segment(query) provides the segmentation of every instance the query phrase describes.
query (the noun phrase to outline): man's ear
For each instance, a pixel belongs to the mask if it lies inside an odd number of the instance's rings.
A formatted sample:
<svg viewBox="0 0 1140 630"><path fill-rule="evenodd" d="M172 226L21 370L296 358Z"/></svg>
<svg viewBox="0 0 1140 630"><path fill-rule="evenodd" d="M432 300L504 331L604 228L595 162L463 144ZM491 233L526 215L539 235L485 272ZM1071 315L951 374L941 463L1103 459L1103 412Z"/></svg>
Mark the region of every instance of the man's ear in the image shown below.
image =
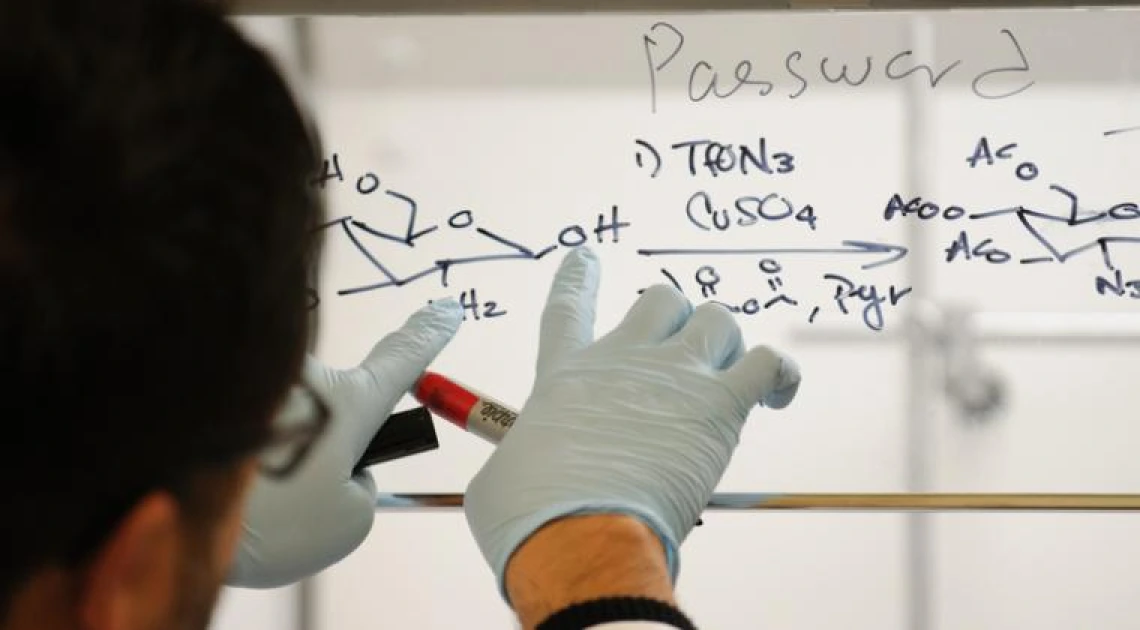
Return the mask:
<svg viewBox="0 0 1140 630"><path fill-rule="evenodd" d="M123 519L94 557L82 579L78 596L78 610L84 630L139 630L156 627L172 604L178 577L179 557L183 545L177 504L170 494L155 491L141 499Z"/></svg>

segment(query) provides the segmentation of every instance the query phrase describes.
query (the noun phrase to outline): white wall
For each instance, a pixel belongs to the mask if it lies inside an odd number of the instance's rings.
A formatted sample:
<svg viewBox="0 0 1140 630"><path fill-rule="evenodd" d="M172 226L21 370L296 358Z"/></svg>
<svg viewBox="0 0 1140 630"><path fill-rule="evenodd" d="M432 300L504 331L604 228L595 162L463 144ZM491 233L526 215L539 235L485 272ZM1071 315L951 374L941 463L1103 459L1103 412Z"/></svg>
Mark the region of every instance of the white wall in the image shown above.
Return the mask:
<svg viewBox="0 0 1140 630"><path fill-rule="evenodd" d="M879 335L831 312L810 326L802 312L742 320L750 341L776 343L800 359L806 379L799 401L785 413L757 413L720 490L790 492L1129 492L1140 482L1139 437L1130 412L1140 398L1130 379L1134 342L1053 339L1027 332L1034 316L1051 315L1068 329L1101 314L1135 315L1131 301L1094 295L1095 259L1039 266L945 263L942 252L961 226L882 221L882 208L895 190L977 210L1020 204L1062 211L1050 182L1080 190L1090 210L1131 199L1140 133L1105 139L1102 130L1137 124L1135 12L939 14L929 29L901 14L700 16L670 17L689 36L681 62L704 58L730 76L737 59L750 58L759 74L780 73L789 50L804 51L804 73L824 55L856 64L912 48L944 65L963 60L936 91L919 91L920 129L911 129L911 84L874 79L861 89L824 89L817 80L801 100L785 97L797 85L784 74L777 97L691 106L683 101L683 72L662 75L659 114L649 115L641 34L659 17L324 18L315 22L317 77L311 92L331 150L340 154L348 185L366 169L419 202L421 225L444 222L451 211L470 207L486 228L529 243L546 243L560 228L618 203L633 221L624 245L598 245L606 265L599 330L613 324L641 285L661 280L658 267L671 266L695 298L695 267L711 262L723 273L724 300L768 292L748 261L643 259L633 247L685 244L830 246L843 239L878 240L911 245L912 272L899 265L863 273L850 258L784 258L788 283L824 305L834 286L819 282L820 273L842 270L885 286L925 278ZM722 629L868 627L900 630L1133 628L1140 603L1140 551L1134 515L958 514L928 517L916 575L908 535L916 522L900 514L710 513L685 546L681 597L701 624ZM509 317L468 323L437 367L504 399L521 404L528 390L537 312L556 257L454 271L447 288L431 281L349 297L334 291L382 279L341 234L332 235L324 283L320 356L338 365L357 361L376 338L427 299L473 287L508 308ZM319 629L511 627L459 513L381 514L362 550L317 578L317 619ZM1024 338L980 343L980 360L1000 377L1008 406L986 423L967 423L943 392L938 357L930 354L931 377L912 380L902 332L919 299L989 312L1027 312L1006 318ZM667 176L652 181L632 165L634 137L673 141L704 135L747 143L762 134L797 151L801 172L778 182ZM773 190L816 206L821 230L808 234L795 225L766 226L718 237L688 231L678 207L699 186L719 196ZM460 492L489 447L441 425L442 450L374 470L387 491ZM1001 102L969 96L969 79L986 69L1018 62L1000 29L1012 28L1033 66L1033 90ZM397 273L422 268L438 257L495 251L446 227L414 248L375 246ZM1009 177L1009 166L967 170L965 160L980 134L1019 143L1018 158L1038 162L1042 176L1026 184ZM341 188L331 191L332 210L391 232L404 226L403 205ZM294 600L238 593L219 628L267 624ZM1016 224L973 222L967 229L1029 257L1035 245ZM1051 238L1076 246L1088 235L1049 228ZM1135 270L1140 254L1120 249L1118 263ZM1117 224L1103 234L1140 236L1135 225ZM907 436L917 432L929 442L915 455ZM921 400L919 417L908 417L910 396ZM922 624L907 616L918 601Z"/></svg>

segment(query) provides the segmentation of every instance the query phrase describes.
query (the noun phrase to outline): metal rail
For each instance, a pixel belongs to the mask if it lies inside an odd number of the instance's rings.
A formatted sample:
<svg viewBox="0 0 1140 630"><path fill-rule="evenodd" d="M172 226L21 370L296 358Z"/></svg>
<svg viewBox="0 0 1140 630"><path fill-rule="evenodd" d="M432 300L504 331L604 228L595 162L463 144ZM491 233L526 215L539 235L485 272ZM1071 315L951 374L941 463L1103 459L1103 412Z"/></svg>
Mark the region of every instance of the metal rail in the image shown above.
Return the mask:
<svg viewBox="0 0 1140 630"><path fill-rule="evenodd" d="M737 11L871 10L890 11L962 9L986 10L993 9L1064 8L1118 8L1140 5L1140 1L1116 1L1084 3L1067 0L276 0L235 0L231 3L236 13L247 15L365 15L491 14L502 13L532 14L553 13L637 13Z"/></svg>
<svg viewBox="0 0 1140 630"><path fill-rule="evenodd" d="M1052 494L1030 493L808 493L799 494L719 493L714 495L708 506L710 510L732 511L783 510L854 511L1074 511L1097 512L1140 511L1140 494ZM451 493L428 494L395 494L381 493L376 508L383 511L426 511L460 509L463 503L463 495Z"/></svg>

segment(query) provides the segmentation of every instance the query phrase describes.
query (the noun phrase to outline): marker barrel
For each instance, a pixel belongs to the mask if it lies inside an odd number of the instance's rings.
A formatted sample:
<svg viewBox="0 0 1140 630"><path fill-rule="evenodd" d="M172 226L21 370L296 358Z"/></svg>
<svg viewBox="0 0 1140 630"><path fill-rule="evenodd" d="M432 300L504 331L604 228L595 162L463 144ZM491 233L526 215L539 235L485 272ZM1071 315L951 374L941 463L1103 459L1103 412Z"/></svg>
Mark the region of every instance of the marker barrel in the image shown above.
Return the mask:
<svg viewBox="0 0 1140 630"><path fill-rule="evenodd" d="M469 432L479 436L493 444L499 443L518 417L518 412L496 400L455 382L437 373L427 372L419 380L413 392L415 398L430 411Z"/></svg>

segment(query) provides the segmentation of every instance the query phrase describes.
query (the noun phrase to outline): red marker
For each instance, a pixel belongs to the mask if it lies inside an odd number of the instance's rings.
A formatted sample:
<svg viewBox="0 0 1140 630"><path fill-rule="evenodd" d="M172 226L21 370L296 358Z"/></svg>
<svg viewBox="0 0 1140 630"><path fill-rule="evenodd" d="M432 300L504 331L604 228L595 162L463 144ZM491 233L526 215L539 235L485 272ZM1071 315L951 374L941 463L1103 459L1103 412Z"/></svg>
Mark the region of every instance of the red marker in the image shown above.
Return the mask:
<svg viewBox="0 0 1140 630"><path fill-rule="evenodd" d="M518 412L488 397L473 391L437 373L425 372L416 385L413 394L416 399L430 411L467 431L475 434L494 444L498 443L510 428L518 416Z"/></svg>

